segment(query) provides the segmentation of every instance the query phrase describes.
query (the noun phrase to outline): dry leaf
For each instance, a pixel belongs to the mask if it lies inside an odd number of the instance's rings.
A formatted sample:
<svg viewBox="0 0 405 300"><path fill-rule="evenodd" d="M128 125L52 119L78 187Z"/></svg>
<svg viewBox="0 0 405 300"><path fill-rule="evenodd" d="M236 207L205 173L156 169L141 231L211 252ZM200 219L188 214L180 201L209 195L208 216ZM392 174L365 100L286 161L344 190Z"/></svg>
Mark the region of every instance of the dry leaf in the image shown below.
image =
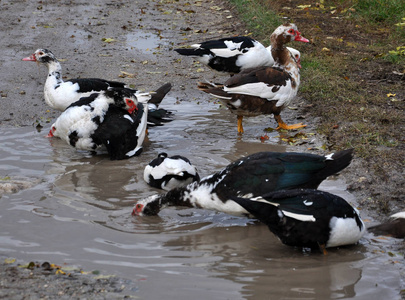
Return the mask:
<svg viewBox="0 0 405 300"><path fill-rule="evenodd" d="M306 9L311 7L311 5L298 5L297 8L302 9Z"/></svg>
<svg viewBox="0 0 405 300"><path fill-rule="evenodd" d="M115 41L115 39L111 38L102 38L102 41L108 43L116 42Z"/></svg>
<svg viewBox="0 0 405 300"><path fill-rule="evenodd" d="M137 76L134 74L123 71L119 71L121 72L121 75L118 76L121 78L134 78Z"/></svg>
<svg viewBox="0 0 405 300"><path fill-rule="evenodd" d="M6 258L4 261L5 264L10 264L15 262L17 260L14 258Z"/></svg>

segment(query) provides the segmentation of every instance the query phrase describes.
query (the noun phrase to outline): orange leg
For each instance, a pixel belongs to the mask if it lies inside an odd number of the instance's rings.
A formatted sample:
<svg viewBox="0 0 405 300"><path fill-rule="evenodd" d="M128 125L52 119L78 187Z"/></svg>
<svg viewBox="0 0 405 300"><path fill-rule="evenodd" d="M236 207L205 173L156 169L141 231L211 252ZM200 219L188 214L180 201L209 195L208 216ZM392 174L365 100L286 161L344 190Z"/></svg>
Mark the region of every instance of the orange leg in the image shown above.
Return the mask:
<svg viewBox="0 0 405 300"><path fill-rule="evenodd" d="M274 117L278 124L277 130L280 129L292 130L295 129L306 127L307 125L302 124L304 123L299 123L291 125L287 125L287 124L283 122L280 115L275 115Z"/></svg>
<svg viewBox="0 0 405 300"><path fill-rule="evenodd" d="M326 249L326 245L324 244L319 244L320 249L321 251L324 255L328 255L328 253Z"/></svg>
<svg viewBox="0 0 405 300"><path fill-rule="evenodd" d="M242 124L243 116L237 116L237 121L238 133L242 133L244 132Z"/></svg>

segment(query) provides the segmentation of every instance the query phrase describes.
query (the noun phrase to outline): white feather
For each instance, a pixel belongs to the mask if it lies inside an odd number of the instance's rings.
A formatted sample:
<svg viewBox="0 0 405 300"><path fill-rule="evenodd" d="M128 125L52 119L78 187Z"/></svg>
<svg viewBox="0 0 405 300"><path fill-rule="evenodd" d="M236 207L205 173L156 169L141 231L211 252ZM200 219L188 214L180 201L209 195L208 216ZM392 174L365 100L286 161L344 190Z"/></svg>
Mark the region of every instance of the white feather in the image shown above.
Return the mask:
<svg viewBox="0 0 405 300"><path fill-rule="evenodd" d="M405 212L398 212L398 213L391 215L390 218L397 219L401 218L404 219L405 219Z"/></svg>
<svg viewBox="0 0 405 300"><path fill-rule="evenodd" d="M331 230L329 239L325 247L335 247L343 245L348 245L352 244L357 243L360 238L364 235L365 231L365 227L363 221L361 221L362 225L361 231L357 224L356 220L352 218L342 218L332 217L329 224Z"/></svg>

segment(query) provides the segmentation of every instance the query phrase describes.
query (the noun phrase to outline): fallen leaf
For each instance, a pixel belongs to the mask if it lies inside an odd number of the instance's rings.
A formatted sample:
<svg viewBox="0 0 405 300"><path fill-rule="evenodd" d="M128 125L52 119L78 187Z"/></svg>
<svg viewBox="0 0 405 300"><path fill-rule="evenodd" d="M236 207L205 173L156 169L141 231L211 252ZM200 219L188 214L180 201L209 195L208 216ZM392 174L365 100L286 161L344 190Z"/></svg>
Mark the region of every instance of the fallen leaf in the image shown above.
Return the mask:
<svg viewBox="0 0 405 300"><path fill-rule="evenodd" d="M351 42L346 42L346 45L353 48L357 48L357 45L355 43Z"/></svg>
<svg viewBox="0 0 405 300"><path fill-rule="evenodd" d="M103 42L110 43L115 42L115 39L111 38L103 38L101 39Z"/></svg>
<svg viewBox="0 0 405 300"><path fill-rule="evenodd" d="M4 263L9 264L13 263L17 260L14 258L6 258L4 261Z"/></svg>
<svg viewBox="0 0 405 300"><path fill-rule="evenodd" d="M307 9L311 7L311 5L298 5L297 8L302 9Z"/></svg>
<svg viewBox="0 0 405 300"><path fill-rule="evenodd" d="M388 92L387 97L395 97L396 95L397 94L389 93Z"/></svg>
<svg viewBox="0 0 405 300"><path fill-rule="evenodd" d="M218 11L223 9L222 8L218 6L214 6L210 7L210 9Z"/></svg>
<svg viewBox="0 0 405 300"><path fill-rule="evenodd" d="M61 274L62 275L66 275L66 274L63 270L59 269L56 269L58 270L54 273L57 275Z"/></svg>
<svg viewBox="0 0 405 300"><path fill-rule="evenodd" d="M121 72L121 75L118 76L121 78L134 78L137 76L134 74L123 71L119 71Z"/></svg>
<svg viewBox="0 0 405 300"><path fill-rule="evenodd" d="M266 133L265 135L260 137L261 142L264 142L265 140L269 140L269 137Z"/></svg>

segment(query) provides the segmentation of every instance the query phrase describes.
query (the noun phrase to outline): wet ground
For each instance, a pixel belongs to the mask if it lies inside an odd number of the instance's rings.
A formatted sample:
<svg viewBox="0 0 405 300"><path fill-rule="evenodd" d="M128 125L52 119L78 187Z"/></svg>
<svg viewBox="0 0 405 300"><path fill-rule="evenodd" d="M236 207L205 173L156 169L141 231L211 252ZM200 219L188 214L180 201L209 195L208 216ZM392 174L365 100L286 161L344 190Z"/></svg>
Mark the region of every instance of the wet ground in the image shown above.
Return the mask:
<svg viewBox="0 0 405 300"><path fill-rule="evenodd" d="M357 245L330 250L326 256L284 246L262 225L250 220L204 210L170 208L162 211L158 217L132 218L131 210L136 200L160 192L147 186L142 177L144 166L160 152L185 155L196 165L201 176L211 174L241 156L260 151L299 151L322 144L322 137L309 135L304 148L288 146L276 132L268 133L270 139L261 144L264 126L276 126L275 122L267 117L247 119L244 123L245 133L242 138L236 134L236 118L217 103L195 89L195 82L205 78L220 81L226 77L214 74L188 59L178 57L171 49L175 45L231 34L235 22L230 22L232 14L218 3L168 1L143 4L121 1L95 1L91 6L85 2L1 2L2 15L7 11L6 34L0 49L9 55L1 59L2 70L0 148L0 187L3 191L0 200L0 258L15 258L19 261L48 261L60 264L66 269L80 268L86 271L98 270L104 276L113 275L122 279L122 291L116 295L153 299L269 299L317 299L340 298L373 299L398 299L404 286L402 256L392 250L399 240L376 238L368 234ZM135 83L138 88L151 90L168 81L175 85L161 106L175 112L175 120L160 127L151 128L141 156L122 161L109 161L105 155L93 156L86 152L77 151L60 140L44 138L51 122L60 113L48 109L44 103L42 91L47 71L19 60L40 47L50 48L58 57L65 59L61 64L67 77L101 77ZM340 195L355 205L357 200L346 190L342 176L325 182L320 188ZM283 117L294 122L297 116L302 117L299 110L287 110ZM376 222L364 211L362 215L368 225ZM309 124L307 133L313 132L314 124ZM298 99L295 105L299 108L302 103ZM115 39L107 44L105 38ZM209 27L209 33L202 35Z"/></svg>

